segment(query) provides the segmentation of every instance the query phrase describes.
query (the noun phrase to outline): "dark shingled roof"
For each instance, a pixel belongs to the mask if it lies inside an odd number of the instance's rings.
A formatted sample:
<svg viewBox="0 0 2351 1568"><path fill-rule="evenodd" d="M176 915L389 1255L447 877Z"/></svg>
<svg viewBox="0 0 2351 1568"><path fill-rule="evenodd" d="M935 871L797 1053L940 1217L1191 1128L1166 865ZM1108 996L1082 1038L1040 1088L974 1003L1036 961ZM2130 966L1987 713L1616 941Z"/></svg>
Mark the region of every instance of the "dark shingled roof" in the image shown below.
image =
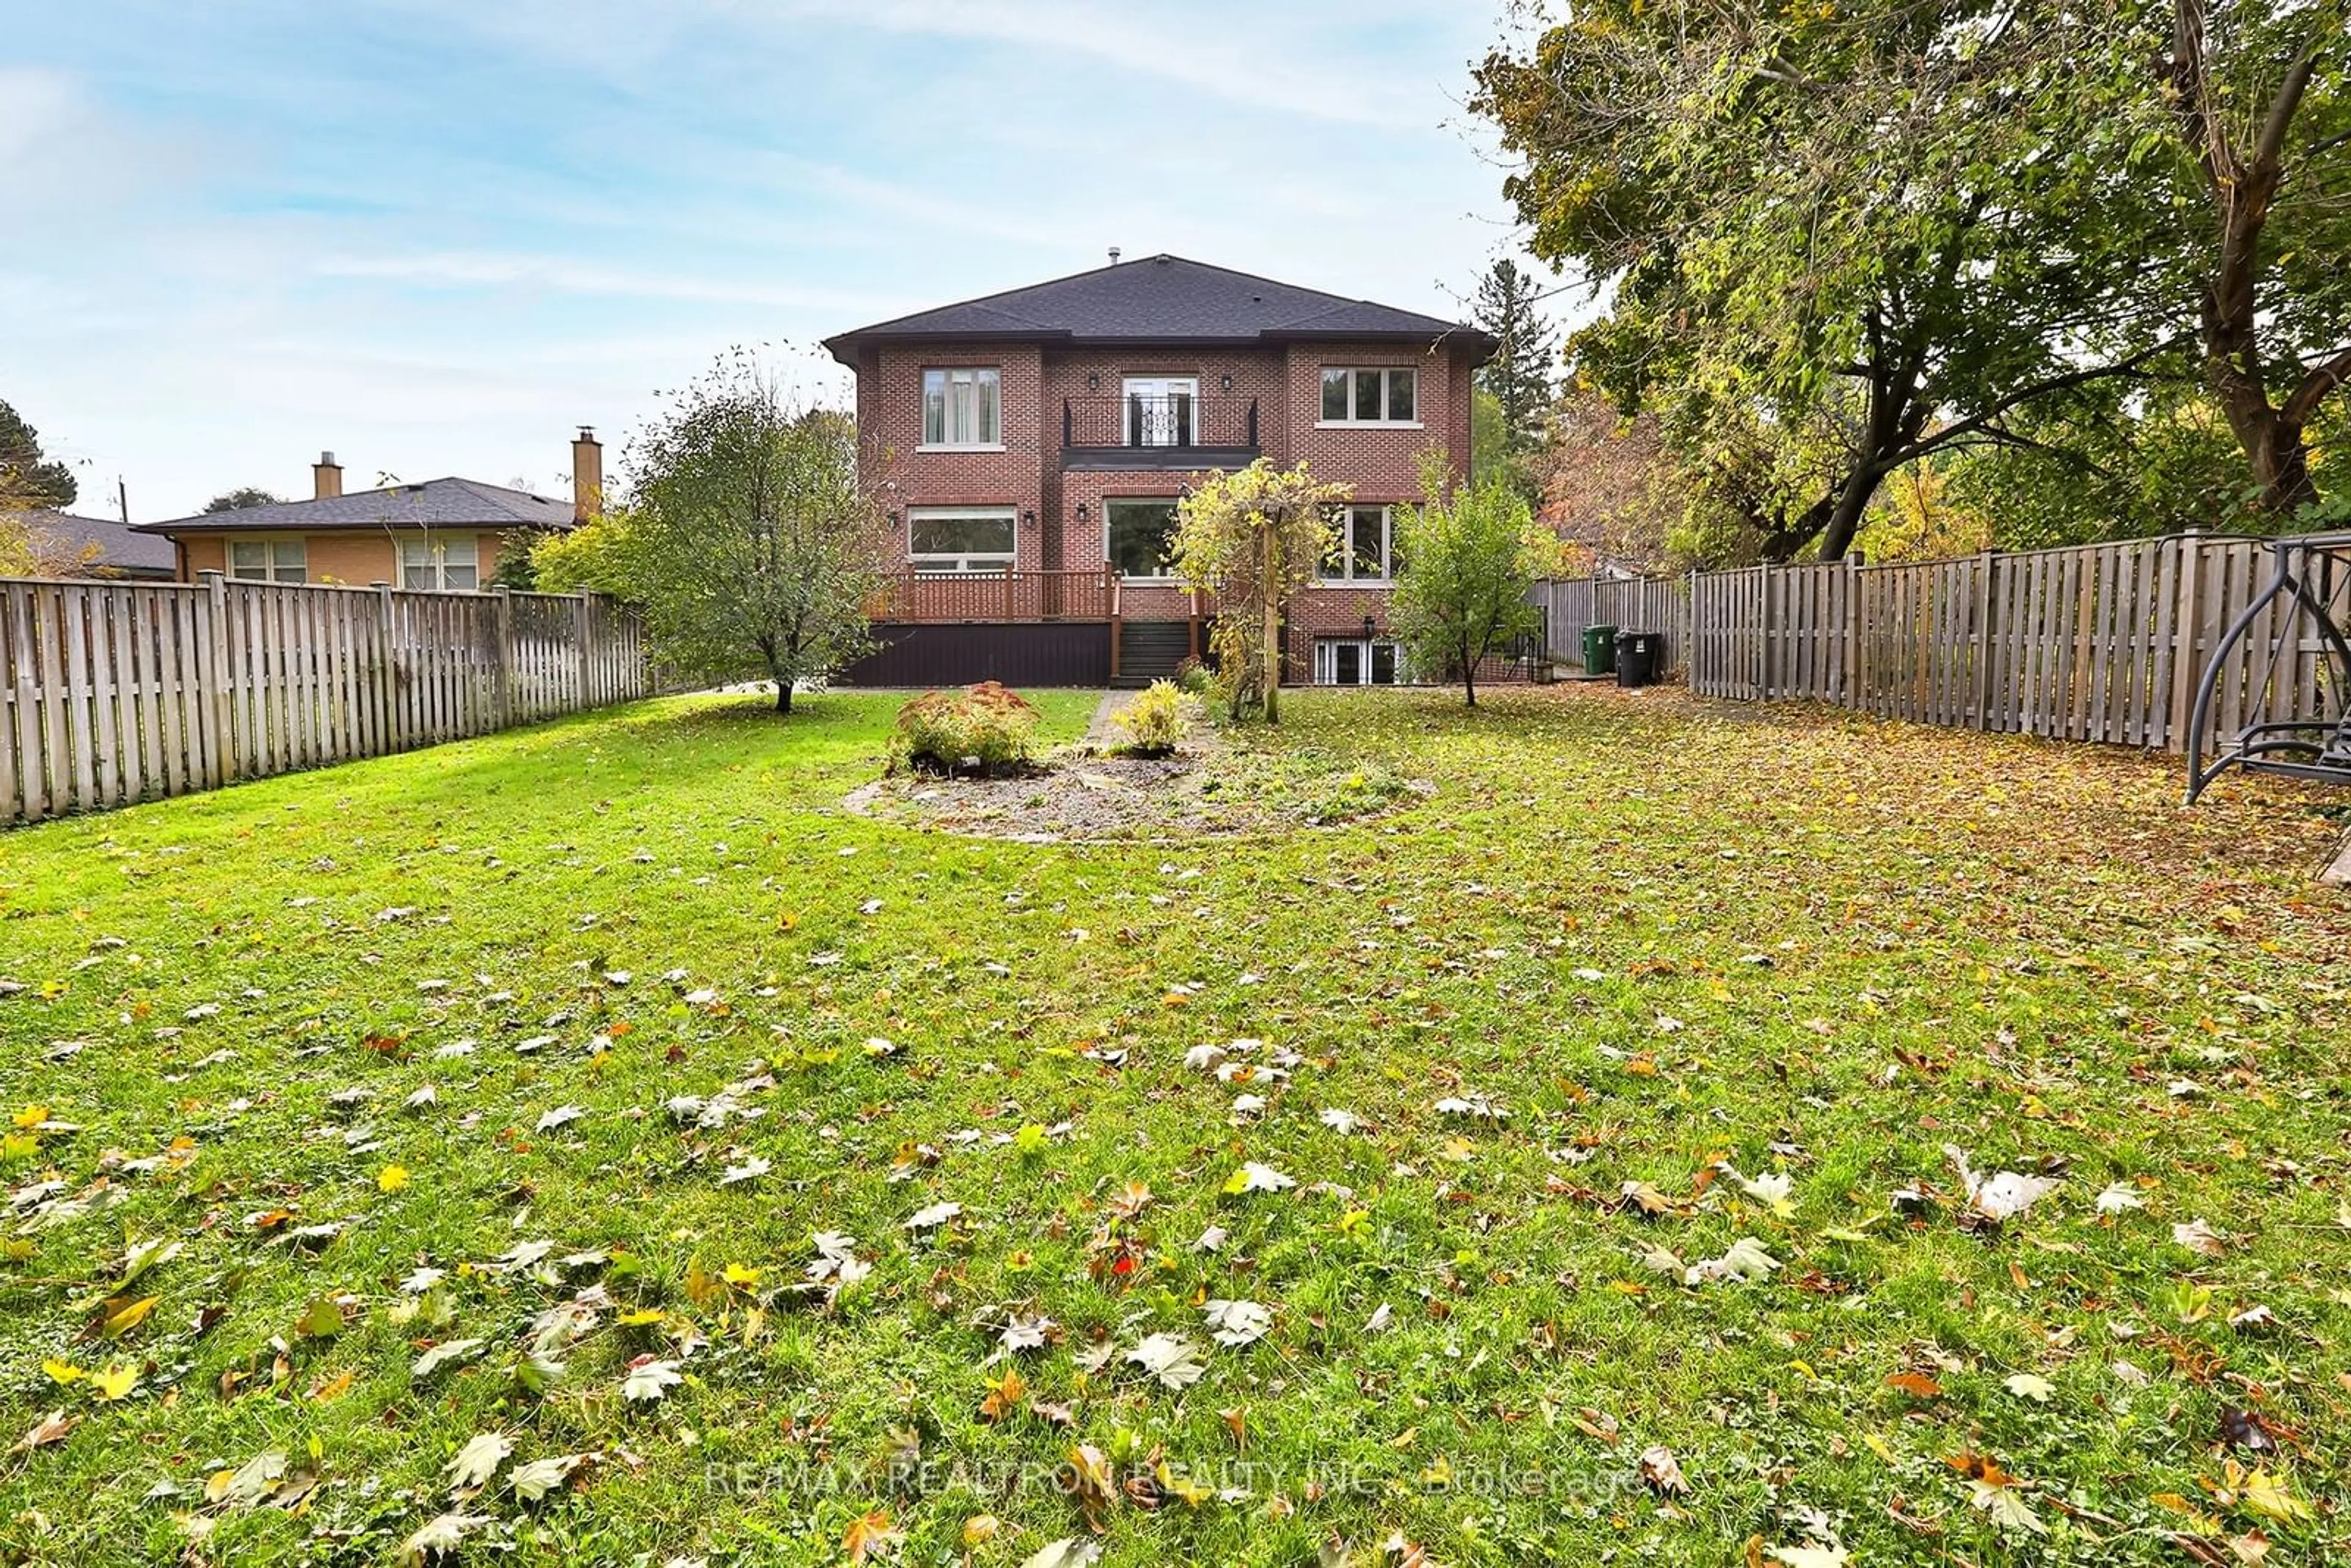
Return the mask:
<svg viewBox="0 0 2351 1568"><path fill-rule="evenodd" d="M445 477L320 499L280 503L134 526L141 533L180 534L287 531L320 532L378 530L388 528L463 528L501 530L520 528L569 529L575 523L571 503L464 478Z"/></svg>
<svg viewBox="0 0 2351 1568"><path fill-rule="evenodd" d="M114 574L129 577L173 577L176 568L175 551L169 540L143 535L118 521L38 508L25 515L26 522L65 542L80 559L76 570L78 575Z"/></svg>
<svg viewBox="0 0 2351 1568"><path fill-rule="evenodd" d="M1447 338L1471 348L1481 359L1491 352L1494 340L1477 329L1423 314L1321 292L1163 254L884 321L825 340L835 359L852 365L855 350L867 343L947 339L1037 340L1083 343L1217 344L1275 343L1303 338L1426 341Z"/></svg>

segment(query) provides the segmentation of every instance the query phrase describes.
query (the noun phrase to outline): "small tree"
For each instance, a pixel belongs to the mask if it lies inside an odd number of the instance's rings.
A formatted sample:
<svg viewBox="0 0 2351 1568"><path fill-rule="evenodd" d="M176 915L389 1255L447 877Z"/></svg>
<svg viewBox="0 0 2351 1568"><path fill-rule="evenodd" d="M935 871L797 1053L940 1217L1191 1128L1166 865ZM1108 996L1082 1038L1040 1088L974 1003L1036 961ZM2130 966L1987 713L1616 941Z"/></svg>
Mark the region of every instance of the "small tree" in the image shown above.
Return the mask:
<svg viewBox="0 0 2351 1568"><path fill-rule="evenodd" d="M1400 509L1395 522L1398 574L1389 610L1390 624L1416 669L1459 673L1468 705L1474 707L1476 665L1498 648L1541 625L1541 611L1528 598L1532 583L1556 565L1560 542L1538 527L1522 496L1499 478L1447 491L1445 460L1434 453L1422 459L1423 489L1434 498L1423 507Z"/></svg>
<svg viewBox="0 0 2351 1568"><path fill-rule="evenodd" d="M1282 614L1294 593L1311 581L1336 542L1330 510L1353 497L1351 486L1316 481L1304 463L1285 471L1260 458L1238 473L1216 473L1182 500L1169 557L1177 576L1190 590L1216 594L1219 612L1211 635L1223 685L1236 716L1256 705L1268 723L1279 723Z"/></svg>
<svg viewBox="0 0 2351 1568"><path fill-rule="evenodd" d="M558 591L587 587L640 605L656 657L682 674L716 682L764 676L777 683L777 712L789 715L797 681L825 676L871 646L867 607L886 586L887 524L880 505L858 487L854 421L837 410L789 408L774 379L750 356L737 352L675 397L671 411L632 444L626 465L633 479L624 505L536 547L532 564L540 587Z"/></svg>

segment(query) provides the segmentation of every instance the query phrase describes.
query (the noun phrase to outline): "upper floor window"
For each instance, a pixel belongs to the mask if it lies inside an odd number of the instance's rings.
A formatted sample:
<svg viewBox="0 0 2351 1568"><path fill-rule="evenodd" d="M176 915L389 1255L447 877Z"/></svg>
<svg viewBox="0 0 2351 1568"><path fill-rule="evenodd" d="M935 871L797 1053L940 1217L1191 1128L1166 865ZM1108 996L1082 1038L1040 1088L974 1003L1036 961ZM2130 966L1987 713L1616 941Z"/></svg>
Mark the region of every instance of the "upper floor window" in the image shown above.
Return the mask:
<svg viewBox="0 0 2351 1568"><path fill-rule="evenodd" d="M909 511L909 559L915 571L1005 571L1014 567L1016 549L1016 514L1012 507L923 508Z"/></svg>
<svg viewBox="0 0 2351 1568"><path fill-rule="evenodd" d="M1000 444L1000 371L991 368L942 368L924 371L923 445L937 447L993 447Z"/></svg>
<svg viewBox="0 0 2351 1568"><path fill-rule="evenodd" d="M1322 423L1328 424L1417 424L1416 371L1410 369L1383 369L1325 367L1322 373Z"/></svg>
<svg viewBox="0 0 2351 1568"><path fill-rule="evenodd" d="M397 540L402 588L411 591L473 591L478 586L478 539L467 536L453 541L440 535L402 535Z"/></svg>
<svg viewBox="0 0 2351 1568"><path fill-rule="evenodd" d="M1332 552L1322 563L1319 574L1324 581L1385 581L1393 576L1391 509L1384 506L1349 506L1338 509L1337 537Z"/></svg>
<svg viewBox="0 0 2351 1568"><path fill-rule="evenodd" d="M261 538L232 540L228 548L228 575L231 579L298 584L307 581L306 541L299 537L287 538Z"/></svg>

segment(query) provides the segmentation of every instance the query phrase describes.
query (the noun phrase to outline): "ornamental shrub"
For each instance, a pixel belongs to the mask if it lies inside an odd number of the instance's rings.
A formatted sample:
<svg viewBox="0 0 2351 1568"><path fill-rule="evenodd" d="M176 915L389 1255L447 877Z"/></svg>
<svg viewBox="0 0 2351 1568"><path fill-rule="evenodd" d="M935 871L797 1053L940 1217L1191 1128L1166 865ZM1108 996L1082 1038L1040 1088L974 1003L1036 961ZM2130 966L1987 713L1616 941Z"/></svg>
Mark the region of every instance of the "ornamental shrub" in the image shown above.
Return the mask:
<svg viewBox="0 0 2351 1568"><path fill-rule="evenodd" d="M962 691L931 691L904 704L896 720L895 760L907 766L942 772L972 771L991 774L1026 765L1031 758L1038 712L1027 700L996 682L985 682Z"/></svg>
<svg viewBox="0 0 2351 1568"><path fill-rule="evenodd" d="M1175 751L1186 731L1193 716L1194 701L1172 681L1157 680L1113 716L1113 723L1125 737L1116 748L1125 754L1141 757L1165 757Z"/></svg>

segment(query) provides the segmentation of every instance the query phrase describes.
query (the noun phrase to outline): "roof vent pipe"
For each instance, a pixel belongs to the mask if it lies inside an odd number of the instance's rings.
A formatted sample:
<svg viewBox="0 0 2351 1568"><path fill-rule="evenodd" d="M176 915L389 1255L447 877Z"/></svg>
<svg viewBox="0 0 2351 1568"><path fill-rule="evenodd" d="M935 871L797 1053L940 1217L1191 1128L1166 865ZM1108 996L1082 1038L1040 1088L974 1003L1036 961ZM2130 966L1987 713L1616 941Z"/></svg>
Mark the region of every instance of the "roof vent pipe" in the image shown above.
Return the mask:
<svg viewBox="0 0 2351 1568"><path fill-rule="evenodd" d="M1110 265L1114 266L1118 265L1121 254L1120 247L1114 246L1108 248L1108 257Z"/></svg>

